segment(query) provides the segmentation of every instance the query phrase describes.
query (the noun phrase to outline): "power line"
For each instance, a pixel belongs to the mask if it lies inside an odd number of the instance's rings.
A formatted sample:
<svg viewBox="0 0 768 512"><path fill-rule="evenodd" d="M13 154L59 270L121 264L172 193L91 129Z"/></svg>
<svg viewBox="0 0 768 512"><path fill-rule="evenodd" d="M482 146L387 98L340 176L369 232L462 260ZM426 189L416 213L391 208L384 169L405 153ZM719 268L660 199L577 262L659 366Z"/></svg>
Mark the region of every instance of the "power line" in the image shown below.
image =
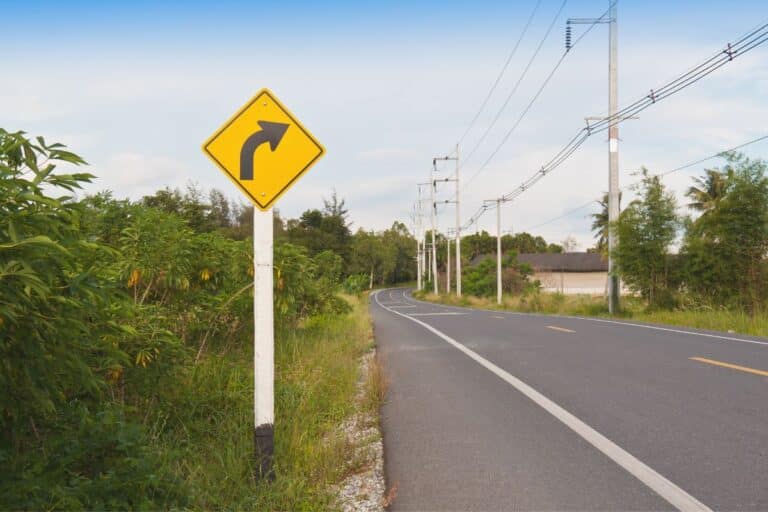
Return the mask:
<svg viewBox="0 0 768 512"><path fill-rule="evenodd" d="M601 23L604 18L610 13L610 7L601 16L591 23L588 29L584 32L571 44L570 49L565 51L561 56L543 82L513 125L505 134L501 141L496 147L490 155L468 180L465 181L462 189L466 188L488 165L507 142L512 134L517 128L542 93L564 61L570 50L574 48L582 39L588 35L597 24ZM486 131L485 136L493 125L493 123ZM614 0L612 5L616 4L618 0ZM506 102L502 108L506 107Z"/></svg>
<svg viewBox="0 0 768 512"><path fill-rule="evenodd" d="M526 23L520 35L508 56L502 68L491 87L481 105L458 142L460 146L468 134L474 126L475 123L486 106L493 93L501 81L512 59L516 53L519 46L526 34L541 4L541 0L538 0Z"/></svg>
<svg viewBox="0 0 768 512"><path fill-rule="evenodd" d="M510 92L490 123L477 142L464 158L464 166L470 160L484 141L492 129L498 121L522 82L525 78L533 63L536 59L545 42L548 38L568 0L563 0L558 10L549 25L545 33L523 71L518 78Z"/></svg>
<svg viewBox="0 0 768 512"><path fill-rule="evenodd" d="M726 48L705 62L655 90L651 90L650 94L636 101L629 106L619 110L615 115L607 117L593 125L583 128L556 154L550 160L512 192L502 196L503 201L509 201L519 196L550 172L557 168L579 148L588 138L597 133L607 130L610 126L618 124L664 99L692 85L726 64L768 41L768 24L764 24L742 37L735 43L729 43Z"/></svg>
<svg viewBox="0 0 768 512"><path fill-rule="evenodd" d="M754 139L699 159L669 170L654 174L652 176L662 177L694 166L717 157L721 157L722 155L768 139L768 135L764 135ZM525 231L530 231L567 217L592 205L596 202L600 202L600 197L589 201L581 205L569 210L558 216L532 226L525 228ZM623 192L642 181L636 181L622 188Z"/></svg>

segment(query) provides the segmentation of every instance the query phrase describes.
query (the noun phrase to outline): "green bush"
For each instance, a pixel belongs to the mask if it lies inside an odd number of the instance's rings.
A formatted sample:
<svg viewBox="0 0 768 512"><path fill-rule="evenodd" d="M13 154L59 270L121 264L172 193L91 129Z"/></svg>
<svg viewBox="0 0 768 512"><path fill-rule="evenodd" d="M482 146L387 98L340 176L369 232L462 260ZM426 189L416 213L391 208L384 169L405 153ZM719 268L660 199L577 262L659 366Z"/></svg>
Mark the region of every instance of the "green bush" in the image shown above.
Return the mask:
<svg viewBox="0 0 768 512"><path fill-rule="evenodd" d="M353 295L359 295L364 291L368 289L369 280L368 276L361 274L355 274L347 277L342 284L342 289L347 293Z"/></svg>
<svg viewBox="0 0 768 512"><path fill-rule="evenodd" d="M466 293L480 297L488 297L496 294L497 281L496 270L497 264L495 258L486 258L477 264L466 269L463 277L462 286ZM502 257L502 289L508 293L519 293L531 286L527 277L533 273L529 265L517 263L517 254L513 251Z"/></svg>
<svg viewBox="0 0 768 512"><path fill-rule="evenodd" d="M127 419L122 407L112 405L100 410L90 410L84 403L74 403L62 410L59 420L53 428L45 433L47 439L39 452L31 452L22 457L0 450L0 461L5 469L0 474L0 505L7 510L49 510L53 509L76 510L152 509L182 507L188 504L188 491L182 481L162 470L162 459L149 444L142 425Z"/></svg>

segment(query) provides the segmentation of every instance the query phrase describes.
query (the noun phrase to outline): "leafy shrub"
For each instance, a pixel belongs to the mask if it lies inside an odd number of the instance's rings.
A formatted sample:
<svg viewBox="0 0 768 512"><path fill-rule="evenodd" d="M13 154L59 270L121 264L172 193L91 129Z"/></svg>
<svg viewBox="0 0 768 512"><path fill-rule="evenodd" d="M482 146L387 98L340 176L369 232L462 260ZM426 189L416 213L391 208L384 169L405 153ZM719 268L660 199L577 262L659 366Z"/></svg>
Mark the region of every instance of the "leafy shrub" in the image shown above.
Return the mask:
<svg viewBox="0 0 768 512"><path fill-rule="evenodd" d="M480 297L488 297L496 294L497 281L496 270L497 263L495 258L486 258L474 266L467 268L464 274L462 284L463 288L468 294ZM517 253L511 252L502 258L502 289L506 292L517 293L521 292L529 285L528 276L532 274L532 270L529 265L517 263Z"/></svg>
<svg viewBox="0 0 768 512"><path fill-rule="evenodd" d="M21 133L0 132L0 334L0 388L0 458L3 468L0 478L0 507L13 509L88 508L130 508L184 504L180 483L158 473L159 463L145 444L142 424L126 419L126 371L141 373L148 367L157 368L157 360L169 361L170 347L180 349L176 336L158 325L150 325L151 332L129 324L135 319L133 303L116 281L114 262L121 260L121 253L87 236L80 221L86 216L86 206L67 195L53 198L50 193L75 190L93 177L88 174L53 174L57 162L81 165L84 160L55 144L49 145L41 138L31 142Z"/></svg>
<svg viewBox="0 0 768 512"><path fill-rule="evenodd" d="M369 280L368 276L361 274L355 274L347 277L342 284L342 289L347 293L353 295L359 295L368 288Z"/></svg>
<svg viewBox="0 0 768 512"><path fill-rule="evenodd" d="M0 459L5 470L0 473L0 492L2 508L13 510L48 510L53 509L76 510L153 509L185 506L188 501L184 483L161 471L161 459L147 443L143 426L127 419L121 407L112 405L97 411L90 411L83 403L75 403L63 411L65 415L52 430L46 433L48 440L41 451L28 453L22 458L0 449Z"/></svg>

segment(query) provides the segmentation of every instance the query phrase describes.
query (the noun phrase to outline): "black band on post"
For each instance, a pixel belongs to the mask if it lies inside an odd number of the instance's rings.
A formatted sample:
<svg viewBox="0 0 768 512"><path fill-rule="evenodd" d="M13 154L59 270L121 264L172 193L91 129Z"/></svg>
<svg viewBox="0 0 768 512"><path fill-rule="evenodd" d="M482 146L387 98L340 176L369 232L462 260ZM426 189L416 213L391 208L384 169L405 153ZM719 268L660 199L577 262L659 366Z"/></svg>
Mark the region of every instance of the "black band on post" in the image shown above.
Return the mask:
<svg viewBox="0 0 768 512"><path fill-rule="evenodd" d="M274 431L273 424L263 424L256 427L254 432L255 460L255 475L257 479L263 479L274 480L275 476L272 466L274 450Z"/></svg>

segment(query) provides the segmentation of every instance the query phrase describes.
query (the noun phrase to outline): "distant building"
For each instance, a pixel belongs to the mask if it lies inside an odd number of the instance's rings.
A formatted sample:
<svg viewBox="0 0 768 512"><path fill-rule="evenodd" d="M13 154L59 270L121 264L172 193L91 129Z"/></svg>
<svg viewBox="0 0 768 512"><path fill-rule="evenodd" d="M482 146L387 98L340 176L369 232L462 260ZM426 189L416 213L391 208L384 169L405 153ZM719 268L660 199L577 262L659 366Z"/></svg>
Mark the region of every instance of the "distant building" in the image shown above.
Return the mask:
<svg viewBox="0 0 768 512"><path fill-rule="evenodd" d="M599 253L572 252L570 253L523 253L518 255L518 261L529 265L533 270L532 280L539 280L543 291L558 292L571 295L580 294L602 295L606 293L606 287L608 272L608 264ZM495 258L494 254L480 255L472 261L473 265L487 258ZM627 292L623 288L622 293Z"/></svg>
<svg viewBox="0 0 768 512"><path fill-rule="evenodd" d="M570 253L554 253L518 254L518 261L530 265L534 272L532 279L539 280L544 291L555 292L566 294L590 294L597 295L605 293L608 273L608 264L599 253L591 253L574 252Z"/></svg>

